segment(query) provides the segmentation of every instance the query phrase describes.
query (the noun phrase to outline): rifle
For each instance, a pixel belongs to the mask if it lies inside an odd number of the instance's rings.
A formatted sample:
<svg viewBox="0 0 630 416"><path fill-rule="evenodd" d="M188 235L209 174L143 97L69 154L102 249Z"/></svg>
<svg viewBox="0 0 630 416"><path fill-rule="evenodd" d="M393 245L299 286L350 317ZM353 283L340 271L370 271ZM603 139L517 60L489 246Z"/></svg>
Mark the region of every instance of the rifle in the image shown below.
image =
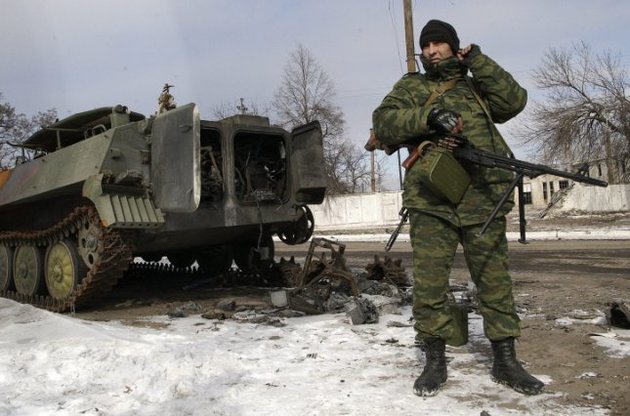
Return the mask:
<svg viewBox="0 0 630 416"><path fill-rule="evenodd" d="M552 168L545 165L532 163L516 159L512 156L508 157L477 149L464 135L454 133L447 136L456 140L460 144L452 149L453 156L460 161L468 161L480 166L509 170L516 173L515 178L511 181L498 202L483 225L479 235L483 235L515 188L518 188L519 208L519 225L520 237L518 241L526 245L526 222L524 208L523 179L526 176L532 179L544 174L556 176L587 184L604 187L609 184L605 181L589 177L582 173L572 173ZM418 144L410 153L407 158L402 165L408 170L421 156ZM394 235L392 235L391 244L395 241ZM396 231L400 231L402 221ZM374 148L380 148L377 144Z"/></svg>
<svg viewBox="0 0 630 416"><path fill-rule="evenodd" d="M523 178L526 176L532 179L544 174L556 176L587 184L604 187L609 184L605 181L588 177L581 173L572 173L552 168L545 165L532 163L516 159L512 157L502 156L475 148L473 144L463 135L453 134L452 136L462 141L463 144L453 149L453 154L456 159L463 161L468 161L481 166L509 170L516 173L515 177L505 190L501 197L482 227L480 235L484 233L489 225L494 219L502 206L507 200L514 189L518 186L519 202L519 219L520 237L519 242L526 244L525 229L526 222L524 215Z"/></svg>
<svg viewBox="0 0 630 416"><path fill-rule="evenodd" d="M388 252L391 248L396 240L400 232L403 225L408 219L409 215L409 211L404 207L399 211L399 215L401 218L396 228L390 237L385 247L385 251Z"/></svg>

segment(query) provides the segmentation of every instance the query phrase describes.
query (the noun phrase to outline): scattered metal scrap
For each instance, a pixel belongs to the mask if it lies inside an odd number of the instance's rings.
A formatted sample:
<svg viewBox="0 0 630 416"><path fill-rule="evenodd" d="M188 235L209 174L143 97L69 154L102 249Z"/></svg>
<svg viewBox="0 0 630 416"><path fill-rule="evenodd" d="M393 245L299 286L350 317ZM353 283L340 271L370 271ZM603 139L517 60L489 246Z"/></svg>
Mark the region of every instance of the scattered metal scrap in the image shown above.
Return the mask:
<svg viewBox="0 0 630 416"><path fill-rule="evenodd" d="M378 322L379 316L378 310L372 301L366 298L355 298L347 307L347 315L349 316L350 320L353 325L374 323Z"/></svg>
<svg viewBox="0 0 630 416"><path fill-rule="evenodd" d="M296 274L294 282L296 288L287 292L288 304L290 308L310 314L316 314L326 312L325 302L329 299L334 292L347 293L348 291L355 296L359 296L359 291L356 278L349 269L343 256L345 249L345 244L323 238L312 238L306 257L304 268L300 274ZM315 252L317 248L323 249L318 258Z"/></svg>
<svg viewBox="0 0 630 416"><path fill-rule="evenodd" d="M345 244L324 238L313 238L306 257L304 269L299 273L295 267L291 275L294 289L270 292L272 304L276 307L284 307L310 314L318 314L326 312L346 312L354 324L378 322L379 312L392 312L391 304L397 306L410 299L410 295L406 295L410 282L402 264L402 259L392 259L386 256L383 261L376 255L373 263L366 266L366 272L357 276L349 269L344 258ZM293 257L289 262L281 258L280 267L285 268L295 264ZM284 277L291 274L283 272Z"/></svg>
<svg viewBox="0 0 630 416"><path fill-rule="evenodd" d="M351 323L355 325L378 322L380 314L394 313L400 305L410 303L412 298L411 281L402 264L402 259L393 259L387 256L382 259L376 254L373 263L366 265L364 273L354 274L347 265L344 255L346 246L342 243L324 238L312 238L303 269L293 256L288 260L281 258L270 270L276 274L276 278L260 277L263 281L280 279L288 288L269 291L271 307L267 306L238 305L234 298L219 303L212 309L202 313L202 317L210 319L225 319L229 318L254 323L281 326L280 318L330 312L335 313L345 312ZM449 301L463 315L475 307L474 287L450 282ZM190 312L196 312L188 304L168 313L172 317L186 316Z"/></svg>
<svg viewBox="0 0 630 416"><path fill-rule="evenodd" d="M402 264L402 259L393 259L387 256L385 256L383 261L381 261L378 255L374 255L374 263L366 265L367 274L365 276L366 279L379 281L384 280L396 285L409 285L410 283L409 278Z"/></svg>
<svg viewBox="0 0 630 416"><path fill-rule="evenodd" d="M343 256L345 249L345 244L334 241L324 238L312 238L305 262L305 266L298 282L296 291L302 290L303 288L310 287L326 279L331 280L338 280L335 284L330 285L331 289L346 282L350 285L353 295L358 296L359 293L356 279L347 266L345 258ZM330 251L330 260L327 259L326 252L322 252L319 258L314 258L316 246Z"/></svg>

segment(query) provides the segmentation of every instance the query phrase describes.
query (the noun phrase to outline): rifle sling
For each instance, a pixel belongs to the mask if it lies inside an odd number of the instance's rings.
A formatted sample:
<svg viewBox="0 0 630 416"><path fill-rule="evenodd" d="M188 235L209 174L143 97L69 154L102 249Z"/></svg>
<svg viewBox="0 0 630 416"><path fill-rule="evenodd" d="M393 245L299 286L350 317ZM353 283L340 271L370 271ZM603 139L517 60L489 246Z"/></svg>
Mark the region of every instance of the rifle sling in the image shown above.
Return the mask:
<svg viewBox="0 0 630 416"><path fill-rule="evenodd" d="M455 86L458 80L457 78L453 78L440 84L435 90L433 90L423 105L424 106L428 106L436 99Z"/></svg>

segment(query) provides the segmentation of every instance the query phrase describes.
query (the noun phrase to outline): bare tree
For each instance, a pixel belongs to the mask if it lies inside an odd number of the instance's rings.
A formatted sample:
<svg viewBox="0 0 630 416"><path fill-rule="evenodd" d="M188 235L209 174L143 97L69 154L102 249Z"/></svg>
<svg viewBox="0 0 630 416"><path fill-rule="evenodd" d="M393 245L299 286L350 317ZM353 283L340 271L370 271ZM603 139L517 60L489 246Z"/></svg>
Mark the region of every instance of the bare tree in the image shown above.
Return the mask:
<svg viewBox="0 0 630 416"><path fill-rule="evenodd" d="M367 190L370 184L371 177L369 167L369 154L365 152L360 151L357 146L349 145L343 153L343 160L342 165L344 168L345 178L344 182L348 184L350 193L362 192Z"/></svg>
<svg viewBox="0 0 630 416"><path fill-rule="evenodd" d="M587 163L604 160L607 166L608 180L612 183L628 180L630 148L630 102L626 92L629 88L627 73L620 63L619 57L608 51L594 55L588 45L581 43L573 46L571 50L550 49L544 56L541 65L533 73L536 85L545 92L545 100L530 107L528 120L529 124L519 128L518 134L524 143L534 145L537 153L544 162Z"/></svg>
<svg viewBox="0 0 630 416"><path fill-rule="evenodd" d="M290 128L316 120L321 123L326 137L339 138L343 133L344 124L343 113L333 102L336 95L334 84L329 77L309 51L300 44L290 55L289 60L284 69L281 86L275 91L273 105L283 126Z"/></svg>
<svg viewBox="0 0 630 416"><path fill-rule="evenodd" d="M25 115L17 112L15 108L9 103L4 101L0 92L0 169L5 169L11 166L16 154L23 151L15 144L20 144L38 129L53 123L57 117L56 109L50 109L44 112L40 112L36 115L29 118Z"/></svg>
<svg viewBox="0 0 630 416"><path fill-rule="evenodd" d="M284 69L281 86L275 91L273 105L279 120L279 124L288 129L317 120L321 123L323 132L325 169L328 181L328 192L332 194L348 193L360 191L363 179L368 172L365 161L367 155L362 153L344 138L344 128L345 122L342 110L333 103L336 95L334 84L327 74L308 50L300 44L297 49L290 54L289 60Z"/></svg>

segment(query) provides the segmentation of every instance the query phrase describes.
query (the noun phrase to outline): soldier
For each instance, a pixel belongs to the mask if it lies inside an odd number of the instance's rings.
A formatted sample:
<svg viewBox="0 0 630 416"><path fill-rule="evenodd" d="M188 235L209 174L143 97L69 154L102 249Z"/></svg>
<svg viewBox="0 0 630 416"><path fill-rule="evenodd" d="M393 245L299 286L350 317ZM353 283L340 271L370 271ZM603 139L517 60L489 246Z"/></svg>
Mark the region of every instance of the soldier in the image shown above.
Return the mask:
<svg viewBox="0 0 630 416"><path fill-rule="evenodd" d="M505 215L513 208L513 201L508 201L501 209L484 234L480 236L480 229L514 175L508 171L471 165L463 165L470 177L470 184L459 202L451 202L422 184L422 163L417 163L406 171L402 205L409 210L414 276L413 311L417 341L422 345L426 358L424 370L414 383L414 393L420 396L433 396L447 379L445 344L453 338L456 328L447 302L448 280L457 247L461 243L471 277L476 286L480 312L483 317L485 335L491 342L494 359L491 375L494 381L504 384L523 394L539 394L545 385L526 371L516 359L514 341L520 334L520 322L513 299L511 278L508 272L508 256ZM423 28L419 39L422 50L421 60L425 74L409 73L398 81L373 114L373 125L376 136L385 145L401 145L431 139L439 146L451 149L462 143L448 134L461 132L479 149L503 155L512 154L495 125L511 119L525 107L527 94L511 75L481 51L478 45L472 44L460 49L458 36L452 25L439 20L430 20ZM441 139L435 139L436 133L441 135Z"/></svg>

